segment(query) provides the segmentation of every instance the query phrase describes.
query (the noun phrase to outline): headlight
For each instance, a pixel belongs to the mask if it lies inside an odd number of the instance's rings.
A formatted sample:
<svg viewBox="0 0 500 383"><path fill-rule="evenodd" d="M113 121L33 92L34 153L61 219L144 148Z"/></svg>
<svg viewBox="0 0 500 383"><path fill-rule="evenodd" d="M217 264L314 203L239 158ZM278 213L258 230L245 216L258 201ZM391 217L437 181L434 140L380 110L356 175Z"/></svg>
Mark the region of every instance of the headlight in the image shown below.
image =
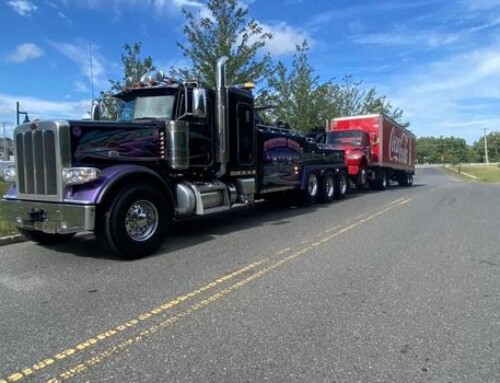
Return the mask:
<svg viewBox="0 0 500 383"><path fill-rule="evenodd" d="M358 152L352 152L354 153L350 153L347 155L347 159L354 160L358 160L362 158L363 154Z"/></svg>
<svg viewBox="0 0 500 383"><path fill-rule="evenodd" d="M67 185L75 185L87 183L95 180L100 177L100 170L96 168L90 167L77 167L73 168L63 168L63 182Z"/></svg>
<svg viewBox="0 0 500 383"><path fill-rule="evenodd" d="M1 174L2 178L5 182L11 183L15 182L16 176L15 168L13 167L8 167L4 168Z"/></svg>

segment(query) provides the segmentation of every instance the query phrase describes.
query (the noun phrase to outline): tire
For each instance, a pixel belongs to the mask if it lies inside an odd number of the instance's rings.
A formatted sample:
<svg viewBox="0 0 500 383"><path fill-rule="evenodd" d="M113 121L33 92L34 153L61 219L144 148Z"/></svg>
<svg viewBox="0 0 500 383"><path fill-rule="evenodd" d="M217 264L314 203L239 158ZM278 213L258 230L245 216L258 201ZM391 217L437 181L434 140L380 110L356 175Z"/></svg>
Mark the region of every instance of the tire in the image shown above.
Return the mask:
<svg viewBox="0 0 500 383"><path fill-rule="evenodd" d="M400 173L398 177L398 182L399 186L408 186L408 184L409 174L402 172L404 173Z"/></svg>
<svg viewBox="0 0 500 383"><path fill-rule="evenodd" d="M54 234L46 233L39 231L35 231L23 229L18 229L21 234L27 239L35 242L42 245L47 245L60 243L68 241L77 233L59 234Z"/></svg>
<svg viewBox="0 0 500 383"><path fill-rule="evenodd" d="M414 179L413 178L413 174L408 174L407 185L408 186L410 187L413 186Z"/></svg>
<svg viewBox="0 0 500 383"><path fill-rule="evenodd" d="M108 248L125 259L134 259L144 257L153 253L161 246L167 233L172 217L172 211L168 202L160 192L149 185L133 184L118 195L104 212L100 214L95 232L97 239Z"/></svg>
<svg viewBox="0 0 500 383"><path fill-rule="evenodd" d="M366 164L362 164L356 177L354 181L355 184L357 188L361 188L367 183L368 175L368 170Z"/></svg>
<svg viewBox="0 0 500 383"><path fill-rule="evenodd" d="M342 199L346 196L348 188L348 178L345 172L341 171L336 177L336 181L335 196L336 199Z"/></svg>
<svg viewBox="0 0 500 383"><path fill-rule="evenodd" d="M385 170L381 170L376 173L377 179L371 184L371 188L374 190L385 190L387 187L388 180L387 179L387 174Z"/></svg>
<svg viewBox="0 0 500 383"><path fill-rule="evenodd" d="M303 192L303 202L306 204L311 204L315 203L318 199L320 188L319 179L317 174L314 171L308 172L306 186Z"/></svg>
<svg viewBox="0 0 500 383"><path fill-rule="evenodd" d="M413 175L410 173L401 173L398 179L398 184L401 186L412 186L413 184Z"/></svg>
<svg viewBox="0 0 500 383"><path fill-rule="evenodd" d="M379 185L379 190L386 190L388 183L387 175L386 171L382 171L381 177Z"/></svg>
<svg viewBox="0 0 500 383"><path fill-rule="evenodd" d="M335 197L336 191L336 183L334 174L330 171L327 171L321 180L321 184L320 197L321 202L326 203L332 202Z"/></svg>

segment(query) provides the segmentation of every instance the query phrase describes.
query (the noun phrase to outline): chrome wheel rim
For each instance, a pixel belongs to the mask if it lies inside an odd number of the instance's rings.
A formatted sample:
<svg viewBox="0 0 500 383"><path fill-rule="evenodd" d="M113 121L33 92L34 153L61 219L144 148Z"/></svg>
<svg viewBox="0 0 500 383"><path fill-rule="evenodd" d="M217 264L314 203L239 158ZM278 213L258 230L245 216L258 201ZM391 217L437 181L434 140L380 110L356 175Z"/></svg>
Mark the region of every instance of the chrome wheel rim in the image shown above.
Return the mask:
<svg viewBox="0 0 500 383"><path fill-rule="evenodd" d="M342 174L342 175L339 176L339 188L340 192L342 195L346 194L347 190L347 180L346 176Z"/></svg>
<svg viewBox="0 0 500 383"><path fill-rule="evenodd" d="M308 178L308 190L309 196L314 197L317 195L318 191L318 181L317 176L313 173L311 173Z"/></svg>
<svg viewBox="0 0 500 383"><path fill-rule="evenodd" d="M327 198L330 198L334 195L335 191L334 178L330 175L326 177L325 182L325 190Z"/></svg>
<svg viewBox="0 0 500 383"><path fill-rule="evenodd" d="M128 235L135 241L141 242L149 239L153 236L157 229L159 216L157 208L150 201L144 200L140 200L133 203L128 210L125 219L125 225Z"/></svg>
<svg viewBox="0 0 500 383"><path fill-rule="evenodd" d="M366 184L367 180L367 172L365 168L362 168L361 171L361 182L363 185Z"/></svg>

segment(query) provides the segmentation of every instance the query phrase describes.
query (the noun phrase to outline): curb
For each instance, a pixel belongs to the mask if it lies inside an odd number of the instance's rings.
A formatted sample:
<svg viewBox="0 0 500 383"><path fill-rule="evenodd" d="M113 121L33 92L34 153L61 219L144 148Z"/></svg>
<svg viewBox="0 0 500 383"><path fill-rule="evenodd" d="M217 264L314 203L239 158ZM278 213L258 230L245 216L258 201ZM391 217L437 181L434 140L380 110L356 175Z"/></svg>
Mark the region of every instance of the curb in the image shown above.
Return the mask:
<svg viewBox="0 0 500 383"><path fill-rule="evenodd" d="M26 241L25 237L20 234L16 234L14 235L6 236L4 237L0 237L0 246L12 244Z"/></svg>

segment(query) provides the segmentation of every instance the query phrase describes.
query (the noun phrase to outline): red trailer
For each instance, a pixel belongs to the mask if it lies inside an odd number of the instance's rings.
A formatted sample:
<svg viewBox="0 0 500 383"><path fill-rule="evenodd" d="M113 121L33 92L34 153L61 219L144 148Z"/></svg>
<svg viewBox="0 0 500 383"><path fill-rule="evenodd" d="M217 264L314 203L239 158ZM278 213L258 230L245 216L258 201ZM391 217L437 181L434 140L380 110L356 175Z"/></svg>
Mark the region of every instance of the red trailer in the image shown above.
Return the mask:
<svg viewBox="0 0 500 383"><path fill-rule="evenodd" d="M390 118L382 114L365 115L344 117L333 119L331 123L331 130L327 132L326 145L332 145L345 151L345 158L350 178L358 187L362 187L368 182L373 189L386 189L389 180L397 181L402 186L412 186L415 170L415 135Z"/></svg>

